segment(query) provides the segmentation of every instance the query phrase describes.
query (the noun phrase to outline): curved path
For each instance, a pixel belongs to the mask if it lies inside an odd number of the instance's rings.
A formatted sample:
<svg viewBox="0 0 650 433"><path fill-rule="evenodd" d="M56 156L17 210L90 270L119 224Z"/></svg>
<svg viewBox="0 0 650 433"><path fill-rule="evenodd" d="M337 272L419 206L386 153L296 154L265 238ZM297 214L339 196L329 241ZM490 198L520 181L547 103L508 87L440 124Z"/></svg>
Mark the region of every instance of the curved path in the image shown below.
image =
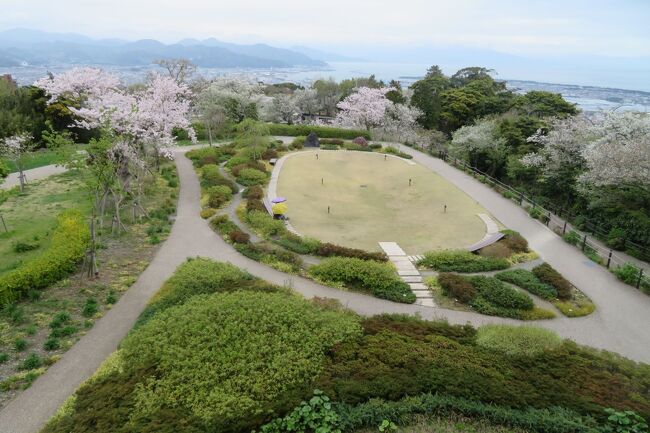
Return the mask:
<svg viewBox="0 0 650 433"><path fill-rule="evenodd" d="M208 227L207 222L199 218L200 184L190 161L182 155L183 149L175 156L180 180L178 214L169 237L147 268L113 308L55 364L29 388L8 404L0 413L0 433L30 433L38 431L75 389L94 372L104 359L117 348L120 341L125 337L149 299L182 262L189 257L200 256L233 263L257 276L273 283L292 287L306 297L328 297L340 300L342 304L361 314L396 313L418 314L427 319L448 319L451 323L480 325L490 323L522 323L517 321L416 305L398 304L359 294L322 286L310 280L280 272L240 255ZM529 218L525 212L488 188L442 162L404 147L404 151L414 155L415 160L444 176L476 199L506 225L521 232L542 257L563 273L594 300L599 308L595 314L584 318L569 319L563 318L535 324L556 330L561 335L581 343L619 352L633 359L650 361L650 333L645 332L650 326L650 298L619 282L601 267L588 268L587 259L542 225Z"/></svg>
<svg viewBox="0 0 650 433"><path fill-rule="evenodd" d="M49 165L23 171L24 172L27 183L57 174L60 174L68 170L64 166L54 165ZM3 183L0 183L0 189L9 189L19 185L18 172L14 173L10 173Z"/></svg>

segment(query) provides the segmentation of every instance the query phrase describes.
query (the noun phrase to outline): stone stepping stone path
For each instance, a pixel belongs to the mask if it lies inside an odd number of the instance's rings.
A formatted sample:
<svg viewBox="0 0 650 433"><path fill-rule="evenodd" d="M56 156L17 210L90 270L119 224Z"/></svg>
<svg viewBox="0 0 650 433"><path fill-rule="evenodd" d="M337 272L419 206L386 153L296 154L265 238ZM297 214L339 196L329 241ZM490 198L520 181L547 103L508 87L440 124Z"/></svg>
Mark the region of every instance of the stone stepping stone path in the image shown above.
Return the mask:
<svg viewBox="0 0 650 433"><path fill-rule="evenodd" d="M414 257L422 258L419 256L408 256L396 242L379 242L379 245L386 254L391 262L395 265L397 272L401 279L407 283L416 297L416 304L424 306L435 307L436 305L430 292L426 285L422 281L422 276L413 263L418 260L413 260Z"/></svg>

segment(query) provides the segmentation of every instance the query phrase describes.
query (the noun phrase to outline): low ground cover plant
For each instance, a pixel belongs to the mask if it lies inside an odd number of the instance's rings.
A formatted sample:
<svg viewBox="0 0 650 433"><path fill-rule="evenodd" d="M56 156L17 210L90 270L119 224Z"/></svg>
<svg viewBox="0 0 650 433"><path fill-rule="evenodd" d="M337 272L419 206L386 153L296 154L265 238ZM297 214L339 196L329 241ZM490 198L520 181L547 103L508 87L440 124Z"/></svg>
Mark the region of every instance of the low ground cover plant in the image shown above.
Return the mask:
<svg viewBox="0 0 650 433"><path fill-rule="evenodd" d="M484 257L465 250L446 250L442 251L436 251L426 252L423 259L417 265L443 272L453 272L472 273L506 269L510 266L509 262L503 258Z"/></svg>
<svg viewBox="0 0 650 433"><path fill-rule="evenodd" d="M471 326L427 321L407 315L382 315L363 319L328 301L309 302L231 265L195 258L183 264L152 301L118 351L76 393L45 428L43 433L120 432L248 432L255 430L270 433L300 430L311 431L348 432L385 425L409 425L418 415L480 419L532 433L592 433L609 431L611 414L650 417L650 367L609 353L585 348L538 329L497 326L476 329Z"/></svg>
<svg viewBox="0 0 650 433"><path fill-rule="evenodd" d="M319 264L309 267L308 272L310 276L326 283L343 285L351 289L359 290L370 293L377 297L397 302L408 303L415 303L415 295L411 292L410 287L397 276L393 267L386 263L382 263L372 260L364 260L356 258L332 257L324 260Z"/></svg>
<svg viewBox="0 0 650 433"><path fill-rule="evenodd" d="M276 124L269 124L269 134L276 136L307 136L313 132L320 138L353 139L360 136L370 140L370 133L366 131L318 126L310 125L298 125Z"/></svg>

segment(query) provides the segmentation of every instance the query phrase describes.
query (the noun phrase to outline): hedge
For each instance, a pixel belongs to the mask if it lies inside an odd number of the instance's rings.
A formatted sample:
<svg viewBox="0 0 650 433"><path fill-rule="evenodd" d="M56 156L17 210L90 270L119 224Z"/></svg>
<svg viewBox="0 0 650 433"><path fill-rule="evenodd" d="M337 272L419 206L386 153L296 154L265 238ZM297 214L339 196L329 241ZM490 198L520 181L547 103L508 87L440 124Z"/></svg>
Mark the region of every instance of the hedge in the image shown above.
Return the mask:
<svg viewBox="0 0 650 433"><path fill-rule="evenodd" d="M533 272L523 269L515 269L498 273L494 276L499 279L516 285L546 300L552 300L558 297L557 290L552 286L542 282L537 278Z"/></svg>
<svg viewBox="0 0 650 433"><path fill-rule="evenodd" d="M423 259L418 262L418 265L427 267L442 272L460 272L467 273L482 272L505 269L510 266L509 262L502 258L497 258L485 257L477 255L465 250L445 250L443 251L434 251L426 252Z"/></svg>
<svg viewBox="0 0 650 433"><path fill-rule="evenodd" d="M400 279L391 265L371 260L364 260L356 258L332 257L324 260L319 264L310 267L307 272L313 277L327 283L343 284L350 288L368 292L376 297L402 303L414 303L416 299L408 284Z"/></svg>
<svg viewBox="0 0 650 433"><path fill-rule="evenodd" d="M461 415L471 418L485 419L492 423L522 429L529 432L546 433L595 433L598 425L591 417L584 417L573 411L556 407L545 409L512 409L447 395L427 393L417 396L407 397L398 401L385 401L378 398L356 406L346 405L338 405L337 410L341 420L340 425L343 431L350 431L363 428L372 428L382 424L382 420L389 420L400 425L408 425L416 415L424 415L442 417Z"/></svg>
<svg viewBox="0 0 650 433"><path fill-rule="evenodd" d="M567 280L557 271L553 267L547 263L544 263L532 269L533 274L542 282L553 286L557 291L558 298L563 299L571 299L572 293L573 285Z"/></svg>
<svg viewBox="0 0 650 433"><path fill-rule="evenodd" d="M84 217L78 210L69 210L61 213L57 218L57 227L53 234L50 247L40 255L14 270L0 276L0 307L15 301L30 290L43 289L64 278L76 270L78 262L84 257L90 236L88 227Z"/></svg>
<svg viewBox="0 0 650 433"><path fill-rule="evenodd" d="M297 125L275 124L269 124L269 130L271 135L278 136L306 136L313 132L320 138L328 138L351 139L359 137L363 137L367 139L371 139L370 133L367 131L318 126L301 124Z"/></svg>

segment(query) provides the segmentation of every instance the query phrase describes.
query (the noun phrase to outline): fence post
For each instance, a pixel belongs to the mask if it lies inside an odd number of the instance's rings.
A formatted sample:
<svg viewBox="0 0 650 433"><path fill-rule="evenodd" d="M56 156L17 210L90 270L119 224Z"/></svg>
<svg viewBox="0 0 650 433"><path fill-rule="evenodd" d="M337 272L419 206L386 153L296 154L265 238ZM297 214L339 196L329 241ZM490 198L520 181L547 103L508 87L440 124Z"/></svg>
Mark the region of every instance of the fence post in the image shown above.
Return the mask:
<svg viewBox="0 0 650 433"><path fill-rule="evenodd" d="M567 225L567 221L565 219L563 226L562 234L564 235L566 232Z"/></svg>
<svg viewBox="0 0 650 433"><path fill-rule="evenodd" d="M3 216L0 213L0 219L3 225L5 232L8 232L8 230Z"/></svg>
<svg viewBox="0 0 650 433"><path fill-rule="evenodd" d="M546 225L548 228L551 218L551 213L549 210L546 221Z"/></svg>
<svg viewBox="0 0 650 433"><path fill-rule="evenodd" d="M582 251L584 251L586 246L587 236L585 233L582 244Z"/></svg>
<svg viewBox="0 0 650 433"><path fill-rule="evenodd" d="M637 289L640 289L641 282L643 277L643 269L640 269L640 270L636 286Z"/></svg>
<svg viewBox="0 0 650 433"><path fill-rule="evenodd" d="M524 196L523 192L520 193L520 198L519 202L520 206L523 206Z"/></svg>
<svg viewBox="0 0 650 433"><path fill-rule="evenodd" d="M606 266L608 270L610 268L611 260L613 252L614 251L610 249L608 256L607 264Z"/></svg>
<svg viewBox="0 0 650 433"><path fill-rule="evenodd" d="M636 280L636 287L638 290L641 286L641 281L643 278L643 269L639 269L639 278L640 279Z"/></svg>

